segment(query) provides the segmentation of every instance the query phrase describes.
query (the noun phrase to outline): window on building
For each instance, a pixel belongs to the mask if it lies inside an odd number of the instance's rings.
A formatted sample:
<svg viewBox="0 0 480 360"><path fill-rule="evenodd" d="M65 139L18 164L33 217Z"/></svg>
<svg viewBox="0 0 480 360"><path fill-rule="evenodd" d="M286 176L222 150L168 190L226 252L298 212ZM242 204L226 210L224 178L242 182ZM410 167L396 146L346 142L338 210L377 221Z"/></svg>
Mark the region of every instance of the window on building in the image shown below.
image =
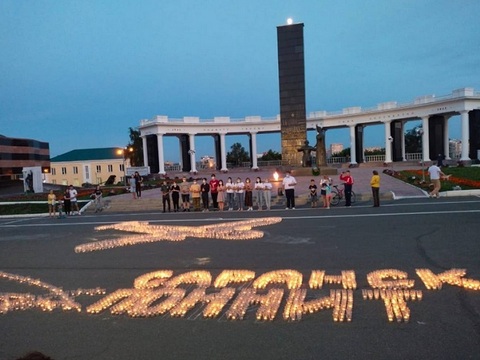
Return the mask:
<svg viewBox="0 0 480 360"><path fill-rule="evenodd" d="M66 167L62 167L62 175L66 175L67 173L67 168Z"/></svg>
<svg viewBox="0 0 480 360"><path fill-rule="evenodd" d="M111 173L113 172L113 165L108 165L108 172Z"/></svg>
<svg viewBox="0 0 480 360"><path fill-rule="evenodd" d="M57 184L56 180L54 179L52 179L52 184Z"/></svg>
<svg viewBox="0 0 480 360"><path fill-rule="evenodd" d="M120 171L123 172L124 170L124 164L120 164L119 167Z"/></svg>
<svg viewBox="0 0 480 360"><path fill-rule="evenodd" d="M96 171L97 173L101 173L101 165L96 165Z"/></svg>
<svg viewBox="0 0 480 360"><path fill-rule="evenodd" d="M74 174L78 174L78 167L76 166L73 167L73 172Z"/></svg>
<svg viewBox="0 0 480 360"><path fill-rule="evenodd" d="M54 168L52 168L51 171L52 176L55 176L56 174L56 169Z"/></svg>

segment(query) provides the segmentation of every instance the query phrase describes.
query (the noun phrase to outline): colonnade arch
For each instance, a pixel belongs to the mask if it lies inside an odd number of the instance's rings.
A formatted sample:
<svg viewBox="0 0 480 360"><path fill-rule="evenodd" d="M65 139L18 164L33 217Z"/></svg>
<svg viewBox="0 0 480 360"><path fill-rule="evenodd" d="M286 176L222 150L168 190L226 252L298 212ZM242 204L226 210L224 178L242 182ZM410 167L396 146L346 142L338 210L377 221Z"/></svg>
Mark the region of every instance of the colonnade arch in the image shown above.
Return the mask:
<svg viewBox="0 0 480 360"><path fill-rule="evenodd" d="M383 125L384 129L385 159L387 163L405 160L405 124L411 120L421 121L423 130L422 141L423 161L435 160L439 153L448 155L449 128L448 121L453 116L460 116L461 132L461 161L477 159L476 149L480 148L480 124L480 95L469 88L452 91L452 95L439 97L419 97L411 104L399 105L395 102L380 104L374 109L348 108L339 113L316 112L307 116L307 133L318 126L324 128L328 138L330 129L347 129L351 154L350 164L363 163L364 135L365 128L372 125ZM248 149L252 159L252 169L258 168L255 155L258 151L258 137L262 134L280 132L280 115L273 118L262 118L258 116L247 117L243 119L232 119L224 117L201 121L197 118L169 119L165 116L159 116L150 120L142 120L139 126L144 147L144 157L152 172L165 173L164 137L174 136L178 137L183 171L197 172L196 161L198 157L195 147L195 137L211 135L214 140L215 156L218 170L227 171L226 156L226 136L242 134L249 136ZM470 130L477 137L472 140Z"/></svg>

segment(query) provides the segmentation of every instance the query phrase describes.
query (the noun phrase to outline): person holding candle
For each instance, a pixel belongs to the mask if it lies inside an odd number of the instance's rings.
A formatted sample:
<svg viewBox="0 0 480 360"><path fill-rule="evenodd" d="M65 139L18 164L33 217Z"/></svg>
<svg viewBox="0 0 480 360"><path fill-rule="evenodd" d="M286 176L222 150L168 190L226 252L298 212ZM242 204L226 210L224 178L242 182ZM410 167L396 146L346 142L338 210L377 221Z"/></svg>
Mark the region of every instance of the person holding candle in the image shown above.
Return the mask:
<svg viewBox="0 0 480 360"><path fill-rule="evenodd" d="M252 184L250 179L248 178L246 178L245 183L245 206L247 207L247 211L252 211L253 209L253 184Z"/></svg>
<svg viewBox="0 0 480 360"><path fill-rule="evenodd" d="M263 197L267 210L270 210L271 208L271 194L272 184L270 183L268 178L265 178L263 182Z"/></svg>
<svg viewBox="0 0 480 360"><path fill-rule="evenodd" d="M238 177L234 186L235 196L236 203L238 204L238 211L243 211L244 204L245 198L244 190L245 186L240 177Z"/></svg>
<svg viewBox="0 0 480 360"><path fill-rule="evenodd" d="M224 210L225 192L225 187L223 181L224 180L219 180L218 183L217 191L218 195L217 197L218 207L220 211L222 211Z"/></svg>
<svg viewBox="0 0 480 360"><path fill-rule="evenodd" d="M262 210L263 206L264 199L263 198L264 186L262 182L260 177L257 177L254 186L254 196L256 200L256 205L257 203L258 210Z"/></svg>
<svg viewBox="0 0 480 360"><path fill-rule="evenodd" d="M199 184L198 184L196 179L193 179L193 182L191 186L190 187L190 192L192 196L192 199L194 211L199 211L200 209L200 197L201 189Z"/></svg>
<svg viewBox="0 0 480 360"><path fill-rule="evenodd" d="M226 201L228 208L229 211L232 211L234 206L235 196L234 189L234 185L231 177L228 177L227 181L225 185L226 199Z"/></svg>

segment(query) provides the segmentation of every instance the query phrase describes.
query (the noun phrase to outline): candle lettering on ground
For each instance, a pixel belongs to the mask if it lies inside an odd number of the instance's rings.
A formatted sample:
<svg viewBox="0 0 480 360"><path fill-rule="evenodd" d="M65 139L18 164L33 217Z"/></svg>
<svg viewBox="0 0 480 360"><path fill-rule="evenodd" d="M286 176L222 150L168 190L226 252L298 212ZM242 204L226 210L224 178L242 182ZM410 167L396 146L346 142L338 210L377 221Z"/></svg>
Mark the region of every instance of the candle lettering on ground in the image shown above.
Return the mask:
<svg viewBox="0 0 480 360"><path fill-rule="evenodd" d="M349 322L353 320L355 292L357 287L355 270L342 270L340 275L326 274L326 270L312 270L308 282L303 284L303 274L297 270L285 269L266 272L257 277L253 270L224 270L213 280L212 274L205 270L196 270L174 275L173 270L158 270L141 275L134 279L132 288L118 289L108 295L102 288L79 289L68 291L37 279L0 271L0 280L6 280L42 289L48 293L42 295L26 293L0 292L0 315L13 311L23 311L36 308L46 311L73 311L82 312L82 306L75 298L82 296L104 296L84 309L87 314L95 314L108 310L114 315L126 315L132 317L150 317L168 314L173 317L187 317L195 308L200 309L204 318L217 318L224 317L231 320L245 320L249 308L255 309L255 318L260 321L271 321L281 317L287 321L300 321L304 316L327 310L331 311L332 320L336 322ZM406 272L396 269L378 269L370 272L365 276L370 288L360 290L363 300L376 300L383 301L388 321L407 322L412 318L412 312L408 305L409 301L420 301L424 299L423 290L413 289L416 280L409 279ZM443 284L460 287L472 291L480 291L480 281L465 277L467 273L466 269L453 269L437 274L428 269L414 269L427 290L441 290ZM327 296L325 286L339 286L343 289L330 289ZM285 305L280 316L278 316L281 304L285 298ZM310 290L310 300L306 300Z"/></svg>
<svg viewBox="0 0 480 360"><path fill-rule="evenodd" d="M203 238L225 240L250 240L262 238L265 232L258 230L253 230L254 227L265 226L275 224L282 221L282 217L270 217L240 221L226 222L213 225L197 226L152 225L147 222L140 222L136 221L119 223L110 225L98 226L94 230L117 230L136 233L138 235L131 235L119 237L112 239L78 245L74 249L76 253L82 253L109 249L146 243L150 243L164 241L184 241L187 237L198 238Z"/></svg>

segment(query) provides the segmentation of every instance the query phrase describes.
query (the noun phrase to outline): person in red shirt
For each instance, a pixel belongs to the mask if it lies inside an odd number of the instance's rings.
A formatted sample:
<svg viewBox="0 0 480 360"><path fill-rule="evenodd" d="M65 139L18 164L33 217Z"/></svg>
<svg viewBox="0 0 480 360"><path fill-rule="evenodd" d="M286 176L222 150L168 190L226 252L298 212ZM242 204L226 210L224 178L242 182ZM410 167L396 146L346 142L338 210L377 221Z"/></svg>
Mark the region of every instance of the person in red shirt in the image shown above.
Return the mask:
<svg viewBox="0 0 480 360"><path fill-rule="evenodd" d="M344 185L344 191L346 202L345 206L347 207L351 207L351 199L352 189L354 182L353 178L351 175L349 170L345 170L347 171L343 171L340 175L340 180L343 181Z"/></svg>
<svg viewBox="0 0 480 360"><path fill-rule="evenodd" d="M218 200L217 202L218 196L218 190L219 182L216 178L215 174L213 174L211 175L211 179L209 182L210 192L213 204L213 207L214 209L218 209Z"/></svg>

